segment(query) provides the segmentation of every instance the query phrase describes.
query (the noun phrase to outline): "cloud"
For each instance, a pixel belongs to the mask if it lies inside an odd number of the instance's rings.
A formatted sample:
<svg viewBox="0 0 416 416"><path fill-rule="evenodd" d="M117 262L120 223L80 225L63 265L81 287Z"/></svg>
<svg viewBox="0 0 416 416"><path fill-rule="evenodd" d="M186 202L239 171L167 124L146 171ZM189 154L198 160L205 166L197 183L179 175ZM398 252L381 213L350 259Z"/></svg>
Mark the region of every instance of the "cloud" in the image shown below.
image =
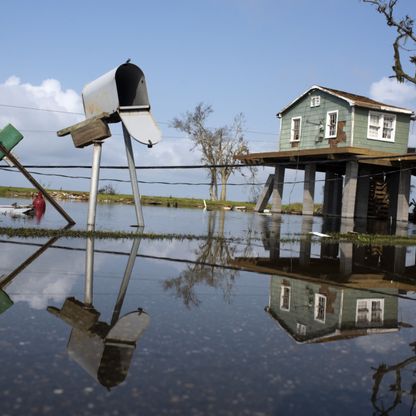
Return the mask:
<svg viewBox="0 0 416 416"><path fill-rule="evenodd" d="M23 164L50 164L54 165L65 164L91 164L92 158L92 148L76 149L73 144L70 136L60 138L56 136L56 131L84 120L82 100L81 95L71 89L65 89L57 79L46 79L38 85L23 82L17 77L13 75L0 84L0 103L1 107L0 120L0 128L9 123L13 124L25 137L13 151ZM176 139L164 138L161 143L150 149L133 141L133 148L137 165L161 165L172 164L177 165L198 163L200 158L199 152L191 150L191 141L184 139ZM112 137L104 141L101 164L127 165L123 136L119 124L111 124ZM72 189L88 189L89 185L87 180L81 181L73 181L50 177L38 177L42 182L46 182L49 187ZM141 171L139 179L172 180L172 172L160 171L149 174ZM129 179L127 171L120 172L104 171L101 176ZM7 177L7 184L23 186L19 175L10 173ZM126 184L119 187L119 191L129 191L130 185ZM162 133L167 136L173 131L166 127ZM89 172L85 170L74 174L88 176ZM59 112L47 111L43 110L58 110ZM71 174L67 171L60 173ZM175 136L179 135L174 131Z"/></svg>
<svg viewBox="0 0 416 416"><path fill-rule="evenodd" d="M370 97L378 101L379 101L394 105L412 108L416 108L416 86L408 83L400 83L394 79L385 77L380 80L371 84L370 89Z"/></svg>
<svg viewBox="0 0 416 416"><path fill-rule="evenodd" d="M47 165L90 165L92 161L92 148L76 149L73 145L71 136L57 138L56 131L72 125L85 119L84 115L81 95L72 89L66 89L57 79L47 79L36 85L26 82L13 75L0 84L0 128L9 123L13 124L25 137L13 151L24 165L34 164ZM161 124L163 138L161 143L150 149L133 141L133 147L136 165L140 166L153 165L191 165L200 163L201 153L196 149L192 149L192 142L176 130ZM138 170L138 179L142 181L175 182L207 182L207 170L178 170ZM127 165L125 148L120 123L109 125L113 136L104 142L102 152L101 165ZM139 186L143 194L152 195L172 195L192 197L208 197L208 186L172 186L152 184ZM80 180L49 176L41 176L33 175L45 186L49 188L87 191L89 188L89 180ZM11 186L28 186L27 180L17 173L9 173L2 171L3 184ZM129 180L128 170L119 171L103 170L99 173L101 179L107 178ZM229 187L228 192L229 199L241 199L241 194L247 192L247 187ZM91 171L84 170L56 170L48 173L59 173L78 176L89 176ZM116 187L118 193L131 193L131 184L117 182ZM237 175L229 181L242 182L241 176ZM259 174L258 181L265 180L265 176ZM102 181L100 185L110 183ZM58 112L43 110L58 110ZM298 194L294 191L293 196Z"/></svg>
<svg viewBox="0 0 416 416"><path fill-rule="evenodd" d="M54 249L49 249L37 259L25 270L20 273L10 284L6 290L14 303L23 302L27 303L32 309L45 309L51 301L59 303L63 302L70 294L79 276L83 276L85 267L84 262L79 261L79 253L75 252L69 252L64 256L59 256L59 265L55 260L56 253L52 253ZM13 269L19 266L24 259L20 252L16 251L13 245L5 245L1 249L7 253L7 260L3 267ZM32 250L28 247L24 251L26 255L32 254ZM41 267L45 265L46 263L47 267Z"/></svg>
<svg viewBox="0 0 416 416"><path fill-rule="evenodd" d="M394 333L392 334L387 334L383 335L377 334L370 336L366 336L358 338L355 341L356 346L361 349L365 352L369 354L375 353L380 354L384 354L391 353L402 347L406 345L406 342L402 336L398 333ZM382 342L377 342L376 337L379 337L379 341L382 339Z"/></svg>

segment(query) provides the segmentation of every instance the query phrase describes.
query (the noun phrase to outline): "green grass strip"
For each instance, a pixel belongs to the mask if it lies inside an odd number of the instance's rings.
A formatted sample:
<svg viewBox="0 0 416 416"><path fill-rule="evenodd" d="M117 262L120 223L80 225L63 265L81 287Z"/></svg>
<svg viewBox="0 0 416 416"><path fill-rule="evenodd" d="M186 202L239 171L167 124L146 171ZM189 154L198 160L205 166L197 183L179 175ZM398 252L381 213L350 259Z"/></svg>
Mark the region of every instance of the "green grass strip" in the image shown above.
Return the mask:
<svg viewBox="0 0 416 416"><path fill-rule="evenodd" d="M30 238L51 238L55 237L76 238L84 239L89 237L93 237L97 239L130 239L139 238L153 240L206 240L210 239L220 241L225 241L243 244L249 243L246 238L238 237L228 237L171 233L146 233L138 231L113 231L99 230L93 231L70 229L24 228L0 227L0 235L9 237ZM345 233L347 234L336 233L332 233L329 238L318 239L321 243L326 244L345 242L349 242L358 245L381 245L396 246L400 245L411 246L416 245L416 237L412 236L381 235L375 234ZM285 243L298 242L304 240L317 240L316 238L307 234L280 238L280 243ZM251 238L250 241L261 240L258 238Z"/></svg>

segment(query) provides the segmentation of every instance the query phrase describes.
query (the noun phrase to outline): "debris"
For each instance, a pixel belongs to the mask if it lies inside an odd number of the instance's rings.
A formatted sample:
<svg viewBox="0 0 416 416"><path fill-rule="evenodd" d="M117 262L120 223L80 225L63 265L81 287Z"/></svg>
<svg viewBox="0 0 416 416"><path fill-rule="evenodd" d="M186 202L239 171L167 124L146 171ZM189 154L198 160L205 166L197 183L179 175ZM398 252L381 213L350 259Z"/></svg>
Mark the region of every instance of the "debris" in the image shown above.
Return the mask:
<svg viewBox="0 0 416 416"><path fill-rule="evenodd" d="M321 238L326 237L330 237L330 235L318 232L310 232L308 233L314 236L320 237Z"/></svg>

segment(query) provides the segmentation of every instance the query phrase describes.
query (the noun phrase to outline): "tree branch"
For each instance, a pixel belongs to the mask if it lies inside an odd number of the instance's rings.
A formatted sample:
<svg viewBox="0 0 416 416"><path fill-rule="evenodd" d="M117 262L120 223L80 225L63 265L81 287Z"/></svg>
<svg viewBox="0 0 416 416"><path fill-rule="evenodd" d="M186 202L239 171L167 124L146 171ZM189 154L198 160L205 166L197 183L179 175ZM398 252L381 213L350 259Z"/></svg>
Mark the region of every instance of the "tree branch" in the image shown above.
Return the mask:
<svg viewBox="0 0 416 416"><path fill-rule="evenodd" d="M389 0L388 2L381 0L361 0L365 3L368 3L374 5L377 11L385 17L387 25L396 29L397 35L393 45L394 57L394 65L392 68L395 74L394 77L400 82L407 81L416 84L416 67L414 75L412 75L403 68L402 59L399 49L408 50L402 46L410 40L416 44L416 34L413 30L414 24L414 19L407 15L401 19L397 19L394 15L396 5L399 0ZM416 56L409 55L408 58L411 65L416 65Z"/></svg>

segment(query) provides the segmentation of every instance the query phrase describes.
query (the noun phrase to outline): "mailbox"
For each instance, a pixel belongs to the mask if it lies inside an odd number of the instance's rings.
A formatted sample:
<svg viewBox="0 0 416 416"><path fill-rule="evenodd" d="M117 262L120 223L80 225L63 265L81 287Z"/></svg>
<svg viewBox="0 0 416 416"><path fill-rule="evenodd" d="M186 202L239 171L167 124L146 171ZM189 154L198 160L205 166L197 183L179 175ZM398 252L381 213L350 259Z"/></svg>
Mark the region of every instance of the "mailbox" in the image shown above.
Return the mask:
<svg viewBox="0 0 416 416"><path fill-rule="evenodd" d="M161 140L161 132L153 118L150 112L150 106L144 74L139 67L131 63L125 63L110 71L84 87L82 95L85 114L87 119L98 117L103 114L108 114L107 122L114 123L121 121L124 125L131 137L138 141L151 147Z"/></svg>
<svg viewBox="0 0 416 416"><path fill-rule="evenodd" d="M16 129L10 124L7 125L7 126L0 130L0 143L9 151L15 147L23 138L23 135ZM4 153L0 151L0 160L1 160L5 157Z"/></svg>

